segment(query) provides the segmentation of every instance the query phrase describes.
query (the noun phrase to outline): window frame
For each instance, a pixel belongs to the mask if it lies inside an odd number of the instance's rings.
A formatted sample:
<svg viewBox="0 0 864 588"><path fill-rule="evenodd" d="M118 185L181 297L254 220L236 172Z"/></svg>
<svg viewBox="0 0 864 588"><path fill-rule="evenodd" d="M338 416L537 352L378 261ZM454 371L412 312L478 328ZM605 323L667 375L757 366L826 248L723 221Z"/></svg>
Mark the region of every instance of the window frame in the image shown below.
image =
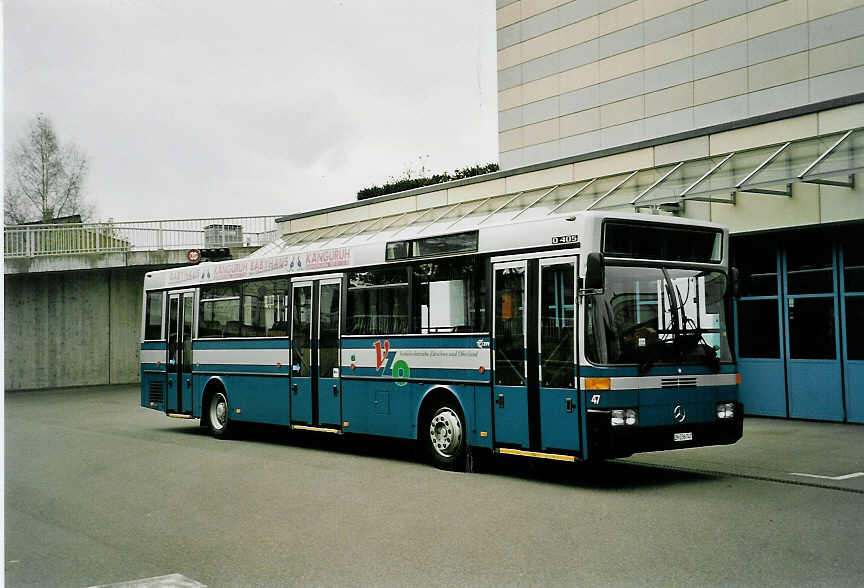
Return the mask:
<svg viewBox="0 0 864 588"><path fill-rule="evenodd" d="M671 270L675 269L717 272L726 275L727 288L723 298L723 310L726 329L726 338L729 355L729 359L718 361L721 366L732 365L738 361L737 350L734 337L738 336L730 328L735 313L734 300L729 285L730 269L722 265L718 266L707 263L685 262L668 262L656 263L652 260L636 260L611 258L614 260L606 262L605 267L642 267ZM580 323L580 341L585 343L579 346L580 360L584 360L588 366L607 367L626 367L639 366L638 362L623 363L605 363L597 361L589 356L590 343L588 330L589 322L587 315L589 305L588 298L581 300L578 319ZM677 365L663 362L655 362L656 366ZM684 365L698 365L694 363Z"/></svg>
<svg viewBox="0 0 864 588"><path fill-rule="evenodd" d="M637 260L641 262L657 262L665 265L686 264L700 264L718 266L722 266L726 254L723 229L707 227L691 227L668 223L643 222L638 220L620 219L604 219L601 228L600 250L606 258L618 260ZM709 260L675 259L661 257L653 258L607 252L607 232L610 225L615 226L652 229L660 231L697 234L707 234L712 232L715 236L715 241L719 236L719 243L718 258Z"/></svg>
<svg viewBox="0 0 864 588"><path fill-rule="evenodd" d="M353 292L374 290L379 291L387 289L406 289L406 332L402 333L383 332L377 333L352 333L350 320L346 320L342 333L342 337L360 337L403 336L412 334L412 310L411 305L413 297L412 288L412 280L413 264L407 263L401 263L397 265L391 265L351 268L345 275L345 307L346 319L352 315L352 301L351 296ZM405 282L356 286L352 286L352 274L395 271L403 270Z"/></svg>
<svg viewBox="0 0 864 588"><path fill-rule="evenodd" d="M491 331L491 312L490 308L492 293L490 256L470 253L457 255L446 255L408 260L400 260L396 263L391 262L384 265L357 267L346 270L345 303L344 308L347 317L350 309L350 297L352 290L369 289L381 289L395 286L404 287L406 283L351 287L351 274L370 271L402 269L406 274L408 293L408 325L405 333L354 334L349 332L347 319L343 326L342 337L360 338L377 337L438 336L473 336L488 335ZM477 330L477 321L467 331L448 333L422 333L421 317L415 310L417 293L416 289L415 270L417 266L432 263L441 263L449 260L456 263L473 263L477 277L475 303L485 309L485 330ZM482 293L481 284L486 283L486 292ZM479 311L474 311L475 317Z"/></svg>
<svg viewBox="0 0 864 588"><path fill-rule="evenodd" d="M432 259L420 260L410 264L410 291L411 295L410 304L410 325L412 333L419 335L447 335L474 334L490 332L490 313L488 300L491 295L489 280L484 263L488 259L475 255L448 258L450 264L464 266L474 276L474 280L464 280L471 288L466 290L466 294L474 303L473 308L469 305L467 309L467 319L470 323L466 330L449 332L430 332L431 328L459 328L451 326L436 327L428 326L425 333L423 325L422 308L418 303L420 296L419 290L423 285L433 283L429 281L424 282L419 271L420 266L436 264L442 264L441 259ZM483 290L484 284L486 288L485 294ZM452 280L436 280L440 281L454 281Z"/></svg>
<svg viewBox="0 0 864 588"><path fill-rule="evenodd" d="M203 311L203 304L208 303L221 302L233 300L238 300L236 320L239 326L242 321L242 300L243 294L242 290L243 282L221 282L214 284L200 285L198 288L197 318L195 332L195 339L211 340L216 339L232 339L245 338L238 335L225 336L224 335L207 335L205 336L201 334L201 325L205 314ZM207 289L212 287L223 288L237 287L238 291L237 296L225 296L210 298L204 298L204 294ZM222 328L223 334L228 322Z"/></svg>
<svg viewBox="0 0 864 588"><path fill-rule="evenodd" d="M291 277L286 275L230 282L221 282L213 284L204 284L197 286L198 294L195 331L195 340L268 339L290 339L291 313ZM287 290L274 295L278 296L285 296L287 300L287 306L285 307L287 331L286 335L270 335L266 334L269 330L265 325L264 329L265 335L242 335L243 327L255 327L254 323L246 326L243 319L246 306L246 298L250 296L246 291L247 287L264 282L278 282L284 280ZM239 300L237 321L239 325L241 334L226 336L201 335L200 331L201 325L202 305L206 303L234 300ZM239 293L235 296L227 296L211 298L203 298L203 292L210 287L239 287ZM271 291L276 292L275 287Z"/></svg>
<svg viewBox="0 0 864 588"><path fill-rule="evenodd" d="M162 290L148 291L144 290L144 305L142 319L141 342L162 342L166 341L165 319L166 309L166 291ZM148 313L149 307L148 303L151 295L161 295L160 314L160 337L157 339L147 338L147 331L149 314Z"/></svg>
<svg viewBox="0 0 864 588"><path fill-rule="evenodd" d="M445 257L462 256L479 252L479 231L475 230L440 235L403 240L399 241L388 241L385 245L385 262L390 263L395 263L409 261L419 259L431 259ZM457 249L449 249L440 253L428 254L423 255L418 252L415 253L415 249L419 249L420 244L431 241L434 239L446 239L449 237L461 237L463 236L469 236L473 237L473 244L467 248ZM404 254L398 257L391 255L391 251L395 251L395 246L404 246Z"/></svg>

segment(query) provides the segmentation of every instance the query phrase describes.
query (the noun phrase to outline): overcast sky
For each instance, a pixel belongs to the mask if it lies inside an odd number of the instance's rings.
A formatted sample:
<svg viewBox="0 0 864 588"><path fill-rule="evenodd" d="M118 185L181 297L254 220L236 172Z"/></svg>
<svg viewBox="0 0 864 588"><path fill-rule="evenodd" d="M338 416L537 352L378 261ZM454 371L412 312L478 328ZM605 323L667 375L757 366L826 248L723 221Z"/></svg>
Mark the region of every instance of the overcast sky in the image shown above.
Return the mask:
<svg viewBox="0 0 864 588"><path fill-rule="evenodd" d="M285 214L354 201L358 189L386 181L421 160L432 172L497 161L495 10L493 0L295 0L273 1L163 0L5 0L4 5L5 145L20 138L34 114L44 112L53 122L62 141L74 141L87 155L91 165L85 191L97 208L97 217L119 220Z"/></svg>

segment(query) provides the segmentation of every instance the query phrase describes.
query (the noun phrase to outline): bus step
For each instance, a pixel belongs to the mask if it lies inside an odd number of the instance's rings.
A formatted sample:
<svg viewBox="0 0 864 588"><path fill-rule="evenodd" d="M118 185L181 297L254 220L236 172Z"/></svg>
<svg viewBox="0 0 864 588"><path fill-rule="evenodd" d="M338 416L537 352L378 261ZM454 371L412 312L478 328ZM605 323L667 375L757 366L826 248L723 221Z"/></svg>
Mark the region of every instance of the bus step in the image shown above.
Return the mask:
<svg viewBox="0 0 864 588"><path fill-rule="evenodd" d="M577 457L570 455L539 452L508 448L497 448L495 452L502 454L530 457L560 461L575 462Z"/></svg>
<svg viewBox="0 0 864 588"><path fill-rule="evenodd" d="M318 432L337 434L341 434L342 432L340 429L324 427L320 427L305 425L296 425L292 424L291 428L296 430L300 430Z"/></svg>

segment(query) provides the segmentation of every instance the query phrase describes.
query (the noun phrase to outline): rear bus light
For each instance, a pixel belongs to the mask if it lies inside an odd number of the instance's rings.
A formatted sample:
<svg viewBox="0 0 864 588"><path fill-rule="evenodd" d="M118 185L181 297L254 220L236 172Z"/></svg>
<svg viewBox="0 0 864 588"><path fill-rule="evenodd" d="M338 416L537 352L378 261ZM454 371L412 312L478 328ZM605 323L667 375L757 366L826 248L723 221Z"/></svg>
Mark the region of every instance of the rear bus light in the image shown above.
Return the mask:
<svg viewBox="0 0 864 588"><path fill-rule="evenodd" d="M611 411L611 426L635 426L638 422L638 413L637 409L615 409Z"/></svg>
<svg viewBox="0 0 864 588"><path fill-rule="evenodd" d="M727 403L718 403L716 412L718 419L729 419L734 418L735 406L735 402L731 402Z"/></svg>

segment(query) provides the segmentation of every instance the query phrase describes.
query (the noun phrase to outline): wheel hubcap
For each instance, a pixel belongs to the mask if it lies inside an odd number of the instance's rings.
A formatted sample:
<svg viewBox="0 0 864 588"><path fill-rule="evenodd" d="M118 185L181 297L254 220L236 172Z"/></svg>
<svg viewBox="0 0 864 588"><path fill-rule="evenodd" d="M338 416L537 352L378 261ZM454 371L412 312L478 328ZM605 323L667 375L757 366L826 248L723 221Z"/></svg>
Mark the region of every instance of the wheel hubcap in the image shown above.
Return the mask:
<svg viewBox="0 0 864 588"><path fill-rule="evenodd" d="M216 429L220 429L224 427L226 421L227 409L227 402L225 398L222 394L218 394L215 399L212 405L211 416L211 421Z"/></svg>
<svg viewBox="0 0 864 588"><path fill-rule="evenodd" d="M460 420L457 414L450 409L445 407L439 410L432 419L430 426L430 437L433 448L438 455L447 458L452 457L460 447L462 442L462 428Z"/></svg>

